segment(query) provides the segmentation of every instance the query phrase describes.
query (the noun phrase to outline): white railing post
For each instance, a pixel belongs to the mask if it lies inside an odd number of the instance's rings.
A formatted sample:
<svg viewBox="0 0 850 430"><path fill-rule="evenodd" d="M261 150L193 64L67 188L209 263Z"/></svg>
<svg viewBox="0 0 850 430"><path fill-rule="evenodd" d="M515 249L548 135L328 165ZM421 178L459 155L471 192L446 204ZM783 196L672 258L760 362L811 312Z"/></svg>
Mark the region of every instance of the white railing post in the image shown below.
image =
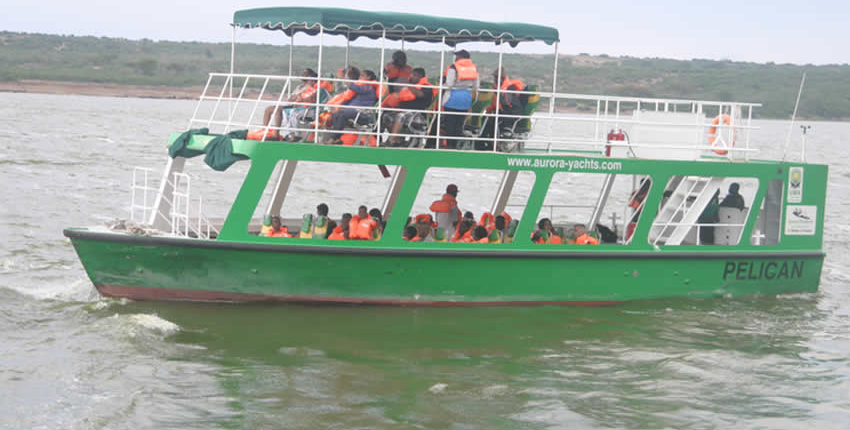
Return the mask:
<svg viewBox="0 0 850 430"><path fill-rule="evenodd" d="M439 87L437 111L435 142L435 149L440 149L441 125L441 118L443 111L443 93L444 91L442 78L445 76L441 73L445 73L445 45L446 37L442 35L442 39L440 67L439 71L441 72L437 81Z"/></svg>
<svg viewBox="0 0 850 430"><path fill-rule="evenodd" d="M320 105L321 84L323 52L323 44L324 28L320 24L320 38L318 52L317 79L316 106L314 130L314 143L318 144L319 142Z"/></svg>
<svg viewBox="0 0 850 430"><path fill-rule="evenodd" d="M380 67L380 74L378 85L378 105L376 127L376 133L375 140L379 139L382 129L381 130L382 120L382 106L383 86L385 53L386 29L383 29L382 36ZM366 145L368 145L369 135L365 136L359 136L358 141L365 137Z"/></svg>

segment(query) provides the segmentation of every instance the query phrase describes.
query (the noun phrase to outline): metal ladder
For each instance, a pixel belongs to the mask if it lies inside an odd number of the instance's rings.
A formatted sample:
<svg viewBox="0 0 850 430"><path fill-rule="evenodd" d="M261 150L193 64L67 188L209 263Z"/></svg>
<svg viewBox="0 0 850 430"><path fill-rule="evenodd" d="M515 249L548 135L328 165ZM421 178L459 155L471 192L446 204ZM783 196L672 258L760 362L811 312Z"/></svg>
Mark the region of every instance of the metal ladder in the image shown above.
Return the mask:
<svg viewBox="0 0 850 430"><path fill-rule="evenodd" d="M717 177L684 176L674 178L671 184L675 189L659 212L650 230L649 239L652 244L680 245L688 233L693 227L724 179Z"/></svg>

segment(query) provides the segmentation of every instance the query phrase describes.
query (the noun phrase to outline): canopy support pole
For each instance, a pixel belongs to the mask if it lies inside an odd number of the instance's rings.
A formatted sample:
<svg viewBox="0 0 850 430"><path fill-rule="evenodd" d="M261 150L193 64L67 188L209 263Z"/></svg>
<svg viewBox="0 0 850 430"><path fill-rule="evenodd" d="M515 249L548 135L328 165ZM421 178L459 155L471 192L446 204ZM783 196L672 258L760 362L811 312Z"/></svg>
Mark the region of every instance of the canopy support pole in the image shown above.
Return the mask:
<svg viewBox="0 0 850 430"><path fill-rule="evenodd" d="M515 170L508 170L504 172L498 191L498 192L491 209L491 214L496 216L502 213L506 207L519 172Z"/></svg>
<svg viewBox="0 0 850 430"><path fill-rule="evenodd" d="M549 106L549 112L548 131L550 144L547 146L550 153L551 151L551 142L553 138L553 131L554 113L556 89L557 84L558 72L559 55L558 50L558 43L557 40L554 44L554 61L552 89Z"/></svg>
<svg viewBox="0 0 850 430"><path fill-rule="evenodd" d="M229 89L228 112L230 117L233 117L235 107L232 106L233 92L233 76L235 69L235 54L236 32L236 26L232 24L232 33L230 67L230 76L231 74Z"/></svg>
<svg viewBox="0 0 850 430"><path fill-rule="evenodd" d="M382 204L381 211L384 220L387 220L392 212L406 177L407 172L405 166L397 166L391 180L390 186Z"/></svg>
<svg viewBox="0 0 850 430"><path fill-rule="evenodd" d="M350 32L346 32L346 48L344 64L344 70L347 70L349 66L350 52Z"/></svg>
<svg viewBox="0 0 850 430"><path fill-rule="evenodd" d="M443 88L444 82L441 80L443 75L439 75L438 82L439 89L438 98L437 115L436 128L435 149L439 149L441 141L441 118L443 110ZM439 71L445 71L445 45L446 37L442 35L441 60Z"/></svg>
<svg viewBox="0 0 850 430"><path fill-rule="evenodd" d="M497 152L498 147L499 127L499 119L502 81L504 78L502 75L503 62L504 44L505 44L504 40L500 39L500 47L497 70L497 82L495 83L496 91L496 98L494 122L493 137L493 152Z"/></svg>
<svg viewBox="0 0 850 430"><path fill-rule="evenodd" d="M379 87L378 104L377 118L376 139L378 139L382 130L382 102L381 98L383 95L384 66L385 56L386 28L382 32L381 56L379 68L380 70L380 75L378 83ZM368 136L365 137L368 142Z"/></svg>
<svg viewBox="0 0 850 430"><path fill-rule="evenodd" d="M267 208L265 214L266 215L280 215L281 208L286 196L297 166L298 160L283 160L280 166L280 171Z"/></svg>
<svg viewBox="0 0 850 430"><path fill-rule="evenodd" d="M317 88L321 91L322 62L324 29L323 26L320 26L320 42L318 51L317 82ZM319 133L320 113L319 98L317 95L316 103L315 121L314 128L314 143L319 143Z"/></svg>
<svg viewBox="0 0 850 430"><path fill-rule="evenodd" d="M288 64L288 74L290 80L293 72L293 54L294 36L295 32L294 31L290 37L289 55ZM292 87L291 84L288 88L287 96L291 96Z"/></svg>

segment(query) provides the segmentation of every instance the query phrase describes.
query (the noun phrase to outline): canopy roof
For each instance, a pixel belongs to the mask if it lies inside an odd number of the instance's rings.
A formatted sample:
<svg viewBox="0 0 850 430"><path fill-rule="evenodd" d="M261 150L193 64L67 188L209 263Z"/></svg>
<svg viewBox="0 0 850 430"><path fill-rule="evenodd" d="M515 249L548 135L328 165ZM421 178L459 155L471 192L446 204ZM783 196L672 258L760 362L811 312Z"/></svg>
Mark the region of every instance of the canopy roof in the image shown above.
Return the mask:
<svg viewBox="0 0 850 430"><path fill-rule="evenodd" d="M550 27L519 23L494 23L471 20L392 12L375 12L338 8L302 7L282 7L249 9L235 12L232 25L244 28L262 28L272 30L280 30L289 35L300 32L312 35L318 34L322 27L327 34L346 36L350 41L362 36L374 39L381 38L386 29L386 39L412 41L441 42L444 35L447 43L453 47L456 43L477 41L506 42L515 47L519 42L539 40L549 44L559 41L558 30Z"/></svg>

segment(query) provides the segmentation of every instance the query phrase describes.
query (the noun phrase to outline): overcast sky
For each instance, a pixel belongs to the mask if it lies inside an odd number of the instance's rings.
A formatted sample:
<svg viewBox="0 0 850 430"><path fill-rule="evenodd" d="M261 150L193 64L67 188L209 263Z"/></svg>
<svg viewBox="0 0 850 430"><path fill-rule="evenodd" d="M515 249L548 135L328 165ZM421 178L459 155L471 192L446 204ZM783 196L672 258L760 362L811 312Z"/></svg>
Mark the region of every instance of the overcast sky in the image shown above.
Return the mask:
<svg viewBox="0 0 850 430"><path fill-rule="evenodd" d="M376 0L346 1L326 0L314 6L349 7L368 10L418 13L493 21L526 22L557 27L560 32L560 52L567 54L585 53L685 59L702 58L746 61L807 64L850 63L850 0L770 1L736 1L716 0L700 2L689 0L668 1L642 0L597 2L591 1L502 1L468 0L398 1ZM134 39L147 38L156 40L229 42L231 37L229 23L235 10L259 7L288 6L311 6L310 2L297 2L254 0L203 0L195 4L171 0L149 0L117 2L113 0L10 0L5 0L0 20L0 30L117 37ZM283 44L288 43L288 38L278 32L251 30L239 32L239 40ZM552 52L541 44L522 46L518 52Z"/></svg>

